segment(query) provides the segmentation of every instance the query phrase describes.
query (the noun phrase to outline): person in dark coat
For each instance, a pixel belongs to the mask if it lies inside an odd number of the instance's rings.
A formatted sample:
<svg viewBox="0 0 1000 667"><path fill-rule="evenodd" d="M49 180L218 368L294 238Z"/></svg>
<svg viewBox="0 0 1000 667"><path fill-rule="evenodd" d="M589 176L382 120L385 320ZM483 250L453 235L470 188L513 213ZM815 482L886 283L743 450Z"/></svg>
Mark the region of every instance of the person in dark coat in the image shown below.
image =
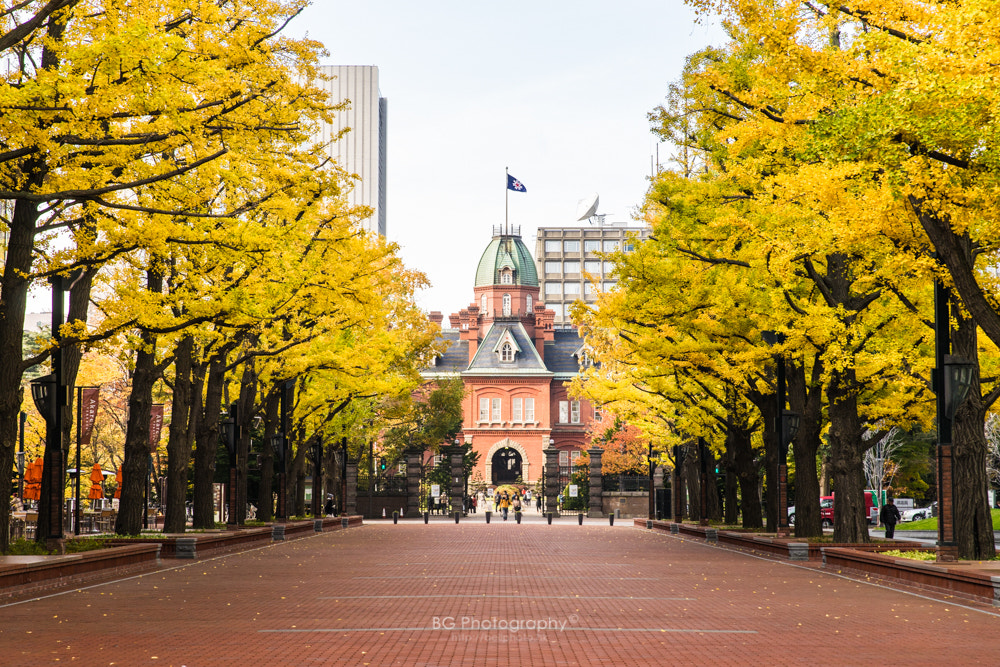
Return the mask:
<svg viewBox="0 0 1000 667"><path fill-rule="evenodd" d="M885 538L893 538L895 526L900 520L901 516L899 511L893 501L890 497L880 511L880 519L885 527Z"/></svg>

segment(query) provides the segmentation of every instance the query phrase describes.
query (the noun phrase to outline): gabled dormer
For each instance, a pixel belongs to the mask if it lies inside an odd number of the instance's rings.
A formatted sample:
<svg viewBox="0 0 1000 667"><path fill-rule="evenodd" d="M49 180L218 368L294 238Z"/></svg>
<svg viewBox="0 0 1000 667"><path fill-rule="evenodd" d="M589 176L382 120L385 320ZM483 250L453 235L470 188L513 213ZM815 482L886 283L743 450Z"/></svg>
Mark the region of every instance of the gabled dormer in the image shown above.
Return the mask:
<svg viewBox="0 0 1000 667"><path fill-rule="evenodd" d="M493 349L494 354L497 355L497 361L502 364L514 364L522 351L510 329L506 328L501 335Z"/></svg>

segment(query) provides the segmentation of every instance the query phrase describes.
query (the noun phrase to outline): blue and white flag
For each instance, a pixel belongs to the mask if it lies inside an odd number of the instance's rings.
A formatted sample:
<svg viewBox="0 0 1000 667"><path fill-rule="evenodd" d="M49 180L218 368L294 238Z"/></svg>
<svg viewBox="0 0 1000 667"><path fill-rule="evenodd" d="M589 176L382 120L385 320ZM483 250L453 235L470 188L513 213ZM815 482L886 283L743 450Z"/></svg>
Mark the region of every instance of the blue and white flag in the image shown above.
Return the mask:
<svg viewBox="0 0 1000 667"><path fill-rule="evenodd" d="M526 187L517 179L513 176L507 173L507 189L516 191L521 192L526 192Z"/></svg>

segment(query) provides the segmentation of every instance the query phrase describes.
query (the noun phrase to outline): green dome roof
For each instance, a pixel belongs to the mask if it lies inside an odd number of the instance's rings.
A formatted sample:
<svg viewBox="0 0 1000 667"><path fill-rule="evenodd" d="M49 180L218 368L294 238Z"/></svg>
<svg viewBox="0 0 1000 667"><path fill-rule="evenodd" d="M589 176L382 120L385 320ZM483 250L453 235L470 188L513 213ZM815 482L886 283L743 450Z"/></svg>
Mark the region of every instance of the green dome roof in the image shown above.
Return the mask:
<svg viewBox="0 0 1000 667"><path fill-rule="evenodd" d="M480 259L476 273L475 287L500 284L500 271L505 268L510 268L513 272L513 284L538 287L538 280L534 261L528 249L519 236L511 235L500 235L493 238Z"/></svg>

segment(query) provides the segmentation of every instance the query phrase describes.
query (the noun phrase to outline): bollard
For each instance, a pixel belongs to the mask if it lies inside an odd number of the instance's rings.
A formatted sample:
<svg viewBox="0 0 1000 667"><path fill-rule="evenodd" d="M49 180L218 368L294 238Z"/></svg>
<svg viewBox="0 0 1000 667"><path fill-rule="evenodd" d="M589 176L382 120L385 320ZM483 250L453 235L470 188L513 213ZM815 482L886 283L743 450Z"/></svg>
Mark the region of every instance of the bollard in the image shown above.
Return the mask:
<svg viewBox="0 0 1000 667"><path fill-rule="evenodd" d="M486 511L485 514L486 522L488 525L491 521L491 517L492 513L491 511Z"/></svg>
<svg viewBox="0 0 1000 667"><path fill-rule="evenodd" d="M457 524L459 523L460 513L461 512L456 511L454 514L455 523Z"/></svg>
<svg viewBox="0 0 1000 667"><path fill-rule="evenodd" d="M613 526L615 517L614 514L610 514L609 517L610 525Z"/></svg>
<svg viewBox="0 0 1000 667"><path fill-rule="evenodd" d="M426 525L429 521L429 512L425 511L424 514L423 519L424 517L424 522Z"/></svg>
<svg viewBox="0 0 1000 667"><path fill-rule="evenodd" d="M345 516L341 519L342 528L346 528L345 529L349 527L349 518Z"/></svg>
<svg viewBox="0 0 1000 667"><path fill-rule="evenodd" d="M520 525L522 516L521 512L516 512L515 515L516 521L518 525L519 523Z"/></svg>
<svg viewBox="0 0 1000 667"><path fill-rule="evenodd" d="M548 513L547 514L547 519L548 525L551 525L552 523L552 513L550 512Z"/></svg>
<svg viewBox="0 0 1000 667"><path fill-rule="evenodd" d="M395 511L393 513L393 521L394 525L398 523L399 513Z"/></svg>
<svg viewBox="0 0 1000 667"><path fill-rule="evenodd" d="M314 532L323 532L323 520L321 519L314 519Z"/></svg>
<svg viewBox="0 0 1000 667"><path fill-rule="evenodd" d="M583 523L583 515L584 514L580 513L578 515L578 525L582 525Z"/></svg>

